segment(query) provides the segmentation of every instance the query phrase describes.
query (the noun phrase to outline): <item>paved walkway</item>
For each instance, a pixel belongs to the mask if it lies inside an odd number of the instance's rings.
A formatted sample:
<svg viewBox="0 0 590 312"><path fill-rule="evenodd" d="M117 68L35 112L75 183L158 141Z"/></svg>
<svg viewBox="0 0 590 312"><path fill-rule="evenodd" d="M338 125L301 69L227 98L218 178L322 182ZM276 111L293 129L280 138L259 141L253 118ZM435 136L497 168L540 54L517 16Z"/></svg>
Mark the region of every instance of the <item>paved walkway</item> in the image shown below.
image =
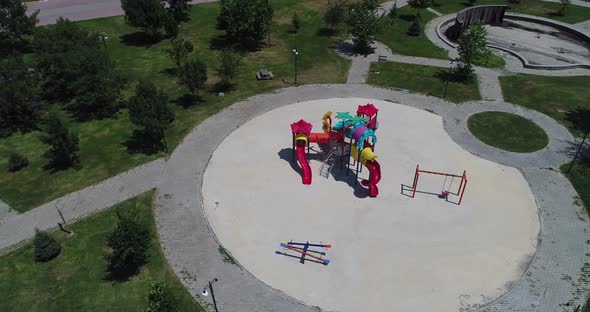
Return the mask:
<svg viewBox="0 0 590 312"><path fill-rule="evenodd" d="M457 105L432 97L407 92L377 88L364 84L370 63L381 53L387 53L388 59L393 61L447 67L449 61L396 55L378 43L375 55L360 58L348 53L345 45L338 52L354 60L347 84L329 85L308 85L282 89L270 94L259 95L235 104L201 123L190 133L167 160L160 159L116 176L96 185L68 195L23 214L10 217L0 224L0 253L5 253L33 236L33 227L44 229L54 227L61 219L58 209L67 221L72 221L157 187L156 212L158 231L164 252L173 269L194 296L198 297L207 280L217 277L219 281L215 286L220 311L312 311L313 309L264 284L238 266L224 262L218 250L219 246L203 212L200 192L203 174L211 154L229 133L252 118L272 109L300 101L338 97L362 97L386 100L427 110L442 116L446 130L454 141L467 150L483 158L520 169L529 183L540 212L542 229L536 255L527 265L526 275L508 293L484 307L466 307L465 311L479 308L483 311L572 311L571 305L583 304L588 291L587 254L590 253L590 226L576 194L568 180L556 170L567 160L576 142L569 132L554 120L538 112L503 102L497 81L498 76L510 73L515 65L509 63L506 70L476 69L480 79L480 89L484 100ZM512 112L533 120L547 132L551 142L546 148L535 153L523 154L507 152L485 145L472 136L466 128L466 120L471 114L487 110ZM577 75L580 71L548 71L552 75ZM546 71L534 71L536 75Z"/></svg>

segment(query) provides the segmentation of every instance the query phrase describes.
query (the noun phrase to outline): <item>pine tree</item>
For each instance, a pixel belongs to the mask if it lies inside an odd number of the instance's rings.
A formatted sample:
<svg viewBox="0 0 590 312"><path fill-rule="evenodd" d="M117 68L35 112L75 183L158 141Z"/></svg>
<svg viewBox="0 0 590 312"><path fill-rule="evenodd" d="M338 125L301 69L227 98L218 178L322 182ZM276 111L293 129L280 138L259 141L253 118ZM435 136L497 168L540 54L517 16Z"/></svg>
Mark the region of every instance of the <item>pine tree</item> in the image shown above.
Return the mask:
<svg viewBox="0 0 590 312"><path fill-rule="evenodd" d="M109 271L113 279L126 279L130 276L136 274L141 266L147 261L148 251L151 244L151 233L148 222L140 218L135 207L117 210L117 225L113 232L108 236L107 241L110 250L106 256Z"/></svg>
<svg viewBox="0 0 590 312"><path fill-rule="evenodd" d="M141 127L141 131L144 138L151 141L143 143L148 143L155 148L162 148L168 152L167 144L165 138L165 131L174 119L174 113L168 105L168 97L151 82L145 81L140 81L136 88L135 95L129 99L129 117L131 122L137 126Z"/></svg>
<svg viewBox="0 0 590 312"><path fill-rule="evenodd" d="M35 235L33 241L34 251L33 253L35 262L45 262L49 261L58 256L61 251L61 247L59 243L52 237L46 232L35 229Z"/></svg>
<svg viewBox="0 0 590 312"><path fill-rule="evenodd" d="M49 162L48 167L57 170L68 168L75 164L79 163L78 151L79 149L78 145L79 141L77 134L72 131L68 126L65 117L61 116L59 112L55 111L50 112L50 113L44 129L44 133L40 138L42 142L49 145L50 149L43 155Z"/></svg>

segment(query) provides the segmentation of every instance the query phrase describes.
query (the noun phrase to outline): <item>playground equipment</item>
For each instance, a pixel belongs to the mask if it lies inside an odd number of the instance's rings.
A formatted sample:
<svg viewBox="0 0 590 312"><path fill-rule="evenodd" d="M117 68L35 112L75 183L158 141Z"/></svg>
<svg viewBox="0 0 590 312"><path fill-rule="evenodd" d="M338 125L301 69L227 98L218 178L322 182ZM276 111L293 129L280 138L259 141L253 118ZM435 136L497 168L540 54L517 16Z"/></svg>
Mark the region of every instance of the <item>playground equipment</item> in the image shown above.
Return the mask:
<svg viewBox="0 0 590 312"><path fill-rule="evenodd" d="M311 261L305 257L308 257L312 259L325 265L329 265L330 260L321 257L326 255L326 253L322 251L311 250L310 247L318 247L326 249L332 248L330 244L312 244L308 242L303 243L293 242L287 242L285 241L280 243L280 246L284 249L292 251L300 254L300 263L304 264L306 260ZM278 254L290 256L290 255L279 251L275 251L276 254ZM320 255L316 257L313 253ZM301 245L303 247L297 247Z"/></svg>
<svg viewBox="0 0 590 312"><path fill-rule="evenodd" d="M302 178L303 184L311 184L312 174L308 159L309 157L310 143L314 143L327 145L326 153L319 172L321 176L328 178L331 171L339 158L341 167L346 160L348 176L351 164L349 160L352 156L355 175L355 183L358 183L358 175L362 170L362 166L366 166L369 171L369 179L361 181L362 185L368 188L370 197L376 197L378 193L377 185L381 178L380 164L376 160L377 156L374 151L377 138L375 131L378 127L377 115L379 110L371 103L364 105L359 105L355 117L346 112L338 112L335 117L340 120L336 125L332 126L332 112L325 113L322 119L322 125L323 133L311 133L312 125L304 120L291 124L293 152L292 160L296 157L302 169Z"/></svg>
<svg viewBox="0 0 590 312"><path fill-rule="evenodd" d="M439 197L448 200L448 196L451 194L459 197L459 200L456 205L460 205L466 188L467 180L466 171L464 170L462 175L458 175L433 171L421 170L417 163L412 189L412 198L414 198L418 187L419 177L421 173L428 174L445 176L445 178ZM456 192L451 192L451 188L453 183L454 178L461 178L460 182ZM449 177L451 179L447 187L447 180Z"/></svg>

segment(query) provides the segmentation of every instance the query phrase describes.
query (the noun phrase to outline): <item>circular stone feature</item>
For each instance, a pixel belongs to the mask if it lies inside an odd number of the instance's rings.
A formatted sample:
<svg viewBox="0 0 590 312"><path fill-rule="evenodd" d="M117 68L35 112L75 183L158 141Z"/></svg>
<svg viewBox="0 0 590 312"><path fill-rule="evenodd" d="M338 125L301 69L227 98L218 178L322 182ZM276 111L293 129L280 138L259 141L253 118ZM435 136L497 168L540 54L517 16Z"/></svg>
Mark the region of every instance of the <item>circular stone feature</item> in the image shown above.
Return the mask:
<svg viewBox="0 0 590 312"><path fill-rule="evenodd" d="M435 307L438 312L456 312L489 302L503 294L522 277L536 250L539 226L536 206L527 182L519 171L477 157L455 144L444 130L442 118L426 111L385 101L353 98L301 102L276 109L250 120L228 136L213 154L203 178L202 195L204 210L211 227L220 242L243 268L265 283L309 305L332 311L392 311L427 311ZM310 164L313 177L311 185L303 185L300 165L292 159L292 135L290 125L302 119L313 125L312 132L322 132L322 115L332 110L335 125L337 112L356 112L357 106L372 103L379 109L375 151L381 170L378 196L370 199L365 188L336 164L327 179L319 174L324 156L317 144L311 143ZM416 164L423 170L441 171L461 175L466 169L468 182L462 204L456 206L457 196L450 195L447 201L438 197L444 184L458 187L460 180L422 173L415 198L410 198L408 188L413 182ZM289 241L331 244L329 249L314 248L332 262L327 265L306 261L301 265L295 252L282 249L280 242ZM358 178L367 179L370 171L364 167Z"/></svg>
<svg viewBox="0 0 590 312"><path fill-rule="evenodd" d="M494 147L513 152L525 153L538 151L548 145L548 137L545 131L535 123L521 116L504 112L481 112L470 116L467 122L468 128L473 135L483 142Z"/></svg>

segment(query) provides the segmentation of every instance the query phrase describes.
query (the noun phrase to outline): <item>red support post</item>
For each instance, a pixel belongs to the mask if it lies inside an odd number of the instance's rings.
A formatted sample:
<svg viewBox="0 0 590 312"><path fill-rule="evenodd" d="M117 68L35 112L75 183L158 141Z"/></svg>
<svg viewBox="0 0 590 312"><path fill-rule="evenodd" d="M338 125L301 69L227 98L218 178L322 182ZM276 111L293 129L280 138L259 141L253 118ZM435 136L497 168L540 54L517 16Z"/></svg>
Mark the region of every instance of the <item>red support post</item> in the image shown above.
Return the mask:
<svg viewBox="0 0 590 312"><path fill-rule="evenodd" d="M460 197L458 204L459 205L461 204L464 193L466 186L467 182L467 178L465 176L465 181L462 186L463 186L463 188L461 192Z"/></svg>
<svg viewBox="0 0 590 312"><path fill-rule="evenodd" d="M417 163L415 174L413 185L413 189L412 198L414 198L416 191L419 175L419 166Z"/></svg>

